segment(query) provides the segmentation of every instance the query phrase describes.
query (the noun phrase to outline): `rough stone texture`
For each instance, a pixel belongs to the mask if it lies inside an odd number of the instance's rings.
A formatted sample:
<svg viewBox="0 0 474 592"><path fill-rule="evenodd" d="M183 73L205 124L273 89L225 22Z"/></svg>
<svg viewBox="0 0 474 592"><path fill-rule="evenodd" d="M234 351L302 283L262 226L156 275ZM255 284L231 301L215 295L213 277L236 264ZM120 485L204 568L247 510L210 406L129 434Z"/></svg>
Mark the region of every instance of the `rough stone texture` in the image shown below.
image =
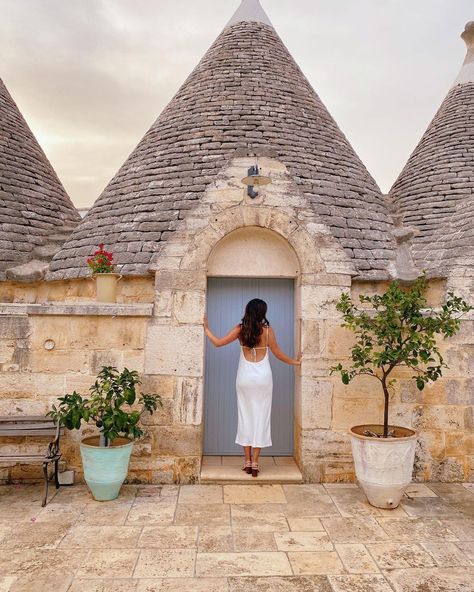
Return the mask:
<svg viewBox="0 0 474 592"><path fill-rule="evenodd" d="M467 44L468 51L461 72L391 190L389 196L395 214L394 218L399 226L403 222L407 227L396 229L402 243L397 251L397 265L402 255L413 273L413 260L420 270L427 269L431 275L444 277L452 273L471 276L474 263L474 35L474 21L470 21L461 36Z"/></svg>
<svg viewBox="0 0 474 592"><path fill-rule="evenodd" d="M191 211L199 207L206 188L217 181L217 174L240 149L244 154L274 155L283 163L317 216L317 221L328 226L356 267L361 277L388 277L393 274L394 242L390 234L392 224L386 203L377 186L271 26L256 22L240 22L225 29L107 187L71 237L51 262L48 277L54 279L82 277L88 273L82 263L98 241L105 242L115 254L122 274L146 275L153 256L174 234L180 221L188 218ZM235 174L234 192L242 194L240 180L248 171L243 168ZM291 205L291 196L286 194L286 204Z"/></svg>
<svg viewBox="0 0 474 592"><path fill-rule="evenodd" d="M69 304L78 303L90 303L96 299L96 288L94 280L86 281L82 279L51 282L38 281L26 284L21 282L5 281L0 281L0 303L18 304L65 303ZM135 277L129 278L124 278L117 284L117 303L123 303L132 304L150 302L154 302L154 280L152 276L140 278Z"/></svg>
<svg viewBox="0 0 474 592"><path fill-rule="evenodd" d="M0 303L0 315L21 315L70 316L152 316L153 304L149 303L120 304L112 303L86 303L62 304L58 303L52 304L49 303L45 304L4 304Z"/></svg>
<svg viewBox="0 0 474 592"><path fill-rule="evenodd" d="M460 268L460 273L464 275L474 275L474 181L472 181L472 188L469 196L466 195L464 200L458 201L455 212L452 215L449 225L444 229L443 250L441 255L444 267L450 272L453 268ZM471 180L474 174L474 157L471 158ZM474 89L473 91L473 106L474 104ZM474 150L471 145L471 152ZM474 107L473 109L473 119L474 117Z"/></svg>
<svg viewBox="0 0 474 592"><path fill-rule="evenodd" d="M460 331L454 337L439 340L441 352L449 368L444 369L443 378L419 391L412 379L413 373L403 368L397 369L393 376L396 380L392 390L390 405L390 423L417 429L419 433L413 477L418 481L437 480L447 482L472 480L472 453L474 442L472 427L472 408L473 384L470 377L473 376L474 366L469 367L471 358L474 354L474 316L471 312L463 318ZM346 387L338 376L333 387L331 432L324 436L326 443L307 442L308 455L321 466L331 457L340 470L330 475L335 479L341 479L344 474L342 470L343 463L352 462L349 450L344 450L343 442L350 427L358 423L380 422L383 410L383 399L378 382L369 377L357 377ZM350 332L326 321L320 328L320 348L323 353L322 372L335 360L347 359L352 338ZM427 294L428 306L440 307L448 289L454 289L457 293L462 292L469 302L474 302L474 292L466 289L470 284L463 278L450 278L448 282L431 281ZM385 289L385 285L354 281L350 292L354 300L362 293L380 293ZM324 480L328 480L328 468L326 464ZM316 440L322 438L321 433L314 432Z"/></svg>
<svg viewBox="0 0 474 592"><path fill-rule="evenodd" d="M473 268L474 260L474 82L455 86L451 89L391 190L389 195L397 214L402 214L404 224L415 228L417 232L411 241L411 250L418 268L427 268L432 275L444 275L457 263Z"/></svg>
<svg viewBox="0 0 474 592"><path fill-rule="evenodd" d="M389 196L396 214L395 219L410 227L397 230L401 234L409 232L401 249L407 249L411 245L411 253L419 269L427 268L431 275L445 276L457 269L456 274L471 276L474 262L474 90L474 22L468 22L462 36L467 45L467 54L461 72L393 187Z"/></svg>
<svg viewBox="0 0 474 592"><path fill-rule="evenodd" d="M80 216L67 195L57 176L2 81L0 79L0 280L7 278L22 280L36 280L43 277L47 268L47 263L58 250L80 220Z"/></svg>
<svg viewBox="0 0 474 592"><path fill-rule="evenodd" d="M163 406L154 416L144 418L148 437L136 447L131 466L130 479L135 482L176 483L196 482L199 478L202 449L203 369L203 334L198 320L204 312L204 297L195 298L197 286L201 286L203 296L205 283L185 269L181 271L169 269L157 272L157 285L164 281L170 294L177 293L180 312L183 293L192 294L192 316L174 316L171 298L169 316L157 316L156 303L153 317L107 316L87 316L94 304L76 306L74 310L87 314L35 314L35 307L20 304L16 314L0 314L0 414L44 413L58 396L75 389L86 395L101 364L112 363L138 370L142 375L144 392L159 392L163 397ZM334 288L339 285L339 293L347 289L340 277L334 277L333 286L321 285L315 296L299 311L303 318L300 329L304 350L304 362L295 384L295 457L306 482L354 481L354 472L348 430L356 422L379 421L382 416L382 396L377 382L369 377L359 377L345 387L337 375L328 376L328 366L348 358L351 333L339 327L339 318L328 304L316 319L308 319L309 312L335 297ZM419 392L414 385L409 372L397 371L390 410L391 422L419 429L414 475L415 481L472 481L474 473L474 443L472 405L474 378L474 319L472 315L463 320L460 332L448 340L441 342L443 355L449 366L441 380ZM81 433L66 433L63 443L64 460L81 475L78 445ZM39 474L26 467L7 469L0 474L0 478L29 479ZM353 282L351 292L354 299L361 293L384 290L378 282ZM431 282L427 300L431 306L439 306L447 286L441 289L439 282ZM245 216L250 223L264 215L260 211L273 196L269 194ZM68 282L60 282L55 294L59 303L67 300ZM141 294L143 278L130 278L129 294ZM187 291L183 289L181 273L194 278ZM55 349L47 352L42 345L48 339L54 339ZM316 276L302 273L301 282L317 281ZM189 263L198 267L205 264L206 254L202 253L204 264L195 259ZM195 243L187 236L189 251L195 252ZM215 228L207 232L222 234L214 216ZM198 240L202 250L207 242L202 234ZM306 243L302 242L294 248L298 255ZM288 239L300 234L300 229L294 228ZM25 293L31 295L32 286L23 285ZM170 241L168 246L175 251L177 243ZM20 289L16 288L16 298L22 300ZM111 312L120 313L120 307L113 307ZM179 289L173 290L174 277ZM330 275L322 274L326 284ZM61 304L57 310L69 311ZM216 245L208 243L209 251Z"/></svg>
<svg viewBox="0 0 474 592"><path fill-rule="evenodd" d="M341 294L381 293L402 262L408 275L412 272L408 243L413 240L413 253L451 263L447 280L430 280L429 305L440 306L450 288L474 303L472 168L472 83L454 87L391 194L410 227L419 226L417 236L398 224L393 231L399 247L395 264L388 212L376 186L270 26L248 22L228 26L111 183L51 267L50 278L63 281L36 281L26 285L19 280L42 277L50 250L40 247L41 259L17 267L11 281L0 282L0 312L0 414L44 413L56 397L75 389L85 394L103 363L139 370L145 391L163 395L163 407L153 416L144 418L148 436L135 447L129 479L134 482L191 483L199 480L202 450L204 357L202 323L211 255L242 230L265 240L269 233L277 237L282 251L291 252L295 279L296 326L305 357L295 379L295 458L306 482L343 482L355 480L348 430L355 423L378 422L382 416L382 398L378 382L360 377L346 388L327 368L349 356L353 335L341 326L335 305ZM414 472L415 480L461 481L474 479L474 314L463 320L460 333L440 345L448 366L443 379L419 392L406 371L397 371L390 409L390 422L420 430ZM109 228L107 239L129 276L119 283L119 306L94 305L94 283L73 277L87 275L84 258ZM253 201L247 196L240 179L254 162L253 151L259 154L259 165L273 180ZM78 443L82 434L74 432L64 437L64 459L81 475ZM308 511L325 516L335 509L316 501L309 509L293 508L295 518ZM0 471L0 479L37 476L27 469L15 467ZM272 275L256 253L251 264L256 276ZM343 513L351 513L349 501L341 495L336 504ZM317 557L297 569L317 569ZM47 338L56 341L53 351L43 349ZM281 260L274 249L272 264L278 271ZM150 508L144 507L134 517L150 516ZM279 515L273 522L286 528L287 521ZM446 240L435 241L444 231Z"/></svg>
<svg viewBox="0 0 474 592"><path fill-rule="evenodd" d="M184 439L176 455L169 452L175 438L172 432L160 433L161 426L200 423L201 408L193 396L199 389L199 384L189 379L183 384L177 384L174 377L144 374L144 349L147 319L137 317L39 316L20 315L12 317L0 316L0 415L31 414L44 414L59 395L76 390L86 396L101 365L110 363L140 371L143 392L157 392L163 396L163 406L151 417L144 418L147 434L144 441L136 445L131 465L130 480L144 482L184 482L194 480L199 473L200 457L193 455L200 445L194 438L194 433L182 431L178 434ZM90 434L92 428L84 428L83 432L66 432L62 442L63 457L80 477L82 471L78 445L81 435ZM29 465L19 471L18 467L7 468L0 473L0 479L28 479L40 476ZM47 352L42 345L48 339L54 340L56 348ZM46 441L37 442L29 441L24 445L44 448ZM156 445L152 445L155 433L159 436ZM178 455L184 450L186 455L183 459ZM2 439L2 447L8 445Z"/></svg>
<svg viewBox="0 0 474 592"><path fill-rule="evenodd" d="M369 506L359 487L307 485L263 487L253 484L240 486L193 485L123 486L118 499L106 504L94 501L84 485L65 487L51 493L52 499L45 508L41 508L41 485L0 486L0 590L7 592L47 592L51 590L81 592L318 592L472 592L474 551L473 492L458 485L432 485L413 500L404 497L398 510L380 510ZM319 519L304 512L315 511L315 499L322 505L333 508L332 516ZM295 501L306 518L294 519ZM414 518L404 511L416 509L418 517ZM339 509L342 497L347 505Z"/></svg>
<svg viewBox="0 0 474 592"><path fill-rule="evenodd" d="M277 267L280 252L291 251L300 269L294 269L297 289L297 319L305 319L300 328L302 340L306 345L315 338L316 329L323 323L337 324L339 316L334 306L340 295L349 289L351 275L357 274L353 262L328 227L320 222L316 213L282 162L274 158L262 157L259 162L274 179L271 185L261 189L257 199L250 200L243 189L234 190L242 170L246 170L253 160L248 157L237 157L232 159L204 193L199 204L177 228L174 234L162 245L153 262L156 273L156 294L154 318L148 327L145 348L145 373L178 377L173 430L160 430L155 440L156 446L176 451L176 437L189 439L186 450L189 455L201 456L202 452L201 442L193 439L194 431L182 430L182 424L200 425L201 420L202 398L203 350L202 320L205 308L206 277L210 256L219 257L220 247L234 236L246 236L243 228L266 237L269 232L280 238L282 249L272 254ZM327 377L327 363L319 347L319 333L314 346L307 346L307 364L295 390L295 455L307 481L326 479L340 480L353 478L353 469L346 451L335 448L333 456L320 457L318 466L314 465L314 452L333 434L331 430L332 380L320 380L321 372ZM262 260L256 252L252 265L253 273L265 277L269 268L268 256ZM315 388L320 393L315 400ZM187 278L193 280L186 286ZM291 195L291 204L286 203Z"/></svg>
<svg viewBox="0 0 474 592"><path fill-rule="evenodd" d="M273 179L272 185L260 189L258 199L250 200L243 189L235 190L241 172L251 164L250 157L235 157L201 196L200 202L177 227L172 237L162 243L151 266L156 270L154 294L151 278L128 277L121 285L120 300L126 302L154 300L152 317L142 319L89 316L97 309L90 301L92 283L82 280L27 284L3 283L0 288L12 303L0 308L10 318L3 321L4 340L0 340L1 386L0 413L43 412L56 396L75 389L86 392L101 364L125 365L142 373L144 391L161 393L165 403L156 415L145 418L148 434L132 458L130 479L136 482L183 483L199 481L204 426L202 422L204 363L202 322L206 298L206 279L211 255L219 257L219 248L234 236L246 236L244 230L278 236L283 248L293 252L296 264L295 323L304 351L304 362L295 379L295 436L294 455L306 482L343 482L355 480L348 430L354 423L379 422L382 416L382 397L377 381L362 376L345 387L337 375L329 376L328 367L349 357L353 334L340 327L340 315L334 307L341 294L350 291L355 301L361 293L383 293L389 282L354 280L354 262L317 215L281 160L261 156L260 163ZM451 339L441 342L442 352L449 366L443 379L419 392L412 384L411 373L399 370L390 409L390 422L420 429L414 476L419 481L434 479L449 481L473 478L472 391L474 364L473 314L462 321L461 331ZM441 306L449 287L473 301L474 291L470 278L458 274L447 281L431 280L427 297L430 306ZM80 473L79 433L66 435L64 451L66 461ZM257 275L265 276L268 260L261 261L256 253L252 264ZM133 312L134 306L110 306L110 313ZM43 342L50 337L57 343L53 352L44 351ZM28 473L13 470L9 477L28 478ZM327 512L319 503L312 511Z"/></svg>

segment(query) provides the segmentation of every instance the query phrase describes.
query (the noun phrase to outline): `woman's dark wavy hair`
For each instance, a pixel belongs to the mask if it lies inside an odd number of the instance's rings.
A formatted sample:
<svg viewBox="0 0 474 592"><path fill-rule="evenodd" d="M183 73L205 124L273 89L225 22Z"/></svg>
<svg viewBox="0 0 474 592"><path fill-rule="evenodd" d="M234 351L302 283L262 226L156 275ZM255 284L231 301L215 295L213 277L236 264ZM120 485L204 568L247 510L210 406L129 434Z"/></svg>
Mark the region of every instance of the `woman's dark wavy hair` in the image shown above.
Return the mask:
<svg viewBox="0 0 474 592"><path fill-rule="evenodd" d="M244 316L240 324L241 329L240 334L240 338L242 345L252 348L256 346L263 329L262 326L268 327L270 324L266 316L267 310L267 306L266 302L260 299L252 299L246 306Z"/></svg>

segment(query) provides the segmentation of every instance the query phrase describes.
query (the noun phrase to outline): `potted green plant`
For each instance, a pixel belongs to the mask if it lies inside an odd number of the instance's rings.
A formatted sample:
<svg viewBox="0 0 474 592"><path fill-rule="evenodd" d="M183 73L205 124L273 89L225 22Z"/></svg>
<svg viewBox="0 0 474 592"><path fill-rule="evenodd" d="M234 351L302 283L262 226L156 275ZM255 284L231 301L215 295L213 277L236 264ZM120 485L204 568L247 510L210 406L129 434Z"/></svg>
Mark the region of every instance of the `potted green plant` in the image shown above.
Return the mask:
<svg viewBox="0 0 474 592"><path fill-rule="evenodd" d="M339 372L343 383L347 385L358 375L367 375L378 381L384 398L384 416L382 425L361 425L353 427L350 431L356 476L370 503L376 507L387 508L396 508L407 485L411 483L417 437L416 432L409 428L389 425L390 388L396 381L391 376L398 367L407 367L414 372L412 378L420 391L429 383L441 378L443 368L447 368L436 342L436 335L442 335L445 339L455 334L460 329L460 316L473 308L450 290L445 303L438 311L428 307L424 294L428 286L425 271L410 287L404 288L395 280L383 295L359 295L360 302L369 306L358 310L348 293L344 293L335 307L344 316L342 325L355 333L356 341L351 351L352 365L347 368L340 363L330 368L330 373Z"/></svg>
<svg viewBox="0 0 474 592"><path fill-rule="evenodd" d="M75 391L59 398L59 406L54 405L48 414L57 423L70 430L80 429L82 422L92 423L100 430L97 435L84 438L80 447L85 480L95 499L99 501L111 500L117 497L128 472L129 461L133 446L133 440L140 438L144 434L139 424L141 416L145 412L152 414L162 402L160 395L154 394L145 394L137 395L136 389L140 382L137 371L131 371L126 368L120 372L114 366L103 366L90 390L91 394L90 398L84 398Z"/></svg>
<svg viewBox="0 0 474 592"><path fill-rule="evenodd" d="M105 249L102 242L93 255L87 258L87 264L92 272L92 277L96 282L96 297L99 302L103 302L112 303L116 302L117 290L117 282L123 277L115 271L115 266L113 262L113 254Z"/></svg>

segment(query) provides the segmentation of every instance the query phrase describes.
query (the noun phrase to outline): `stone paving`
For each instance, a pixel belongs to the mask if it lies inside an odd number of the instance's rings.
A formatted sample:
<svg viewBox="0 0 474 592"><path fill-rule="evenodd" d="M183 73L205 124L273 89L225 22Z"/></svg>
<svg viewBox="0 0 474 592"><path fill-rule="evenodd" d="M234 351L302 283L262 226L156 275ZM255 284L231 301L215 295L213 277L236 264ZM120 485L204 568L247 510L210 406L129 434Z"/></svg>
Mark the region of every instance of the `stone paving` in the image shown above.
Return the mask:
<svg viewBox="0 0 474 592"><path fill-rule="evenodd" d="M118 500L105 503L94 502L84 485L61 488L44 510L40 505L41 486L13 485L0 487L0 592L176 592L290 592L474 592L474 484L443 484L411 485L400 507L394 510L380 510L369 506L359 488L352 484L300 485L204 485L124 486Z"/></svg>

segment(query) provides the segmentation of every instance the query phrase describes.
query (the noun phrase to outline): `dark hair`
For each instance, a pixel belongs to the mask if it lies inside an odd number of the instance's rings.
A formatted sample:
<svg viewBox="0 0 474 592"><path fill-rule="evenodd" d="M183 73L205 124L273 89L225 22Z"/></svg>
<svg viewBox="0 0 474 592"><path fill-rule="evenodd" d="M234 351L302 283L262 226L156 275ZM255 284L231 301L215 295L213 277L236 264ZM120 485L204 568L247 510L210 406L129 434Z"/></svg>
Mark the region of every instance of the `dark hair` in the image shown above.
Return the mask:
<svg viewBox="0 0 474 592"><path fill-rule="evenodd" d="M248 302L245 309L245 313L240 324L241 329L240 334L240 338L242 345L252 348L256 346L258 342L264 326L269 326L269 322L266 317L267 309L267 305L265 301L257 298Z"/></svg>

